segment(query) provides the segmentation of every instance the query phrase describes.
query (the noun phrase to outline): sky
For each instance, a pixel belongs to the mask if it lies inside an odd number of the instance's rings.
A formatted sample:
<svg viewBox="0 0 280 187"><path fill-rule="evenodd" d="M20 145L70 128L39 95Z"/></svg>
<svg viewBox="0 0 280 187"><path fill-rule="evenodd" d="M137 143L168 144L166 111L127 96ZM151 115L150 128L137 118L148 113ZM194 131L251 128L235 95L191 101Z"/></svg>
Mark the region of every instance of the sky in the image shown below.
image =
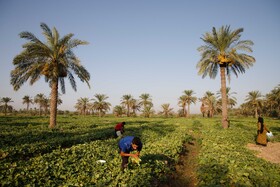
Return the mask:
<svg viewBox="0 0 280 187"><path fill-rule="evenodd" d="M28 41L20 38L19 33L29 31L42 41L46 42L39 24L44 22L51 28L55 27L62 36L71 33L75 34L73 38L88 41L88 45L79 46L73 51L91 75L90 88L76 77L77 87L77 93L73 90L68 80L66 80L66 94L61 95L62 103L57 109L74 111L77 100L83 97L93 99L95 94L105 94L113 107L120 104L122 96L129 94L138 99L141 94L146 93L150 94L156 111L160 111L162 104L169 103L175 113L179 109L178 98L183 95L183 90L194 90L196 98L202 98L206 91L217 93L221 87L220 74L214 80L207 77L203 78L199 75L196 66L201 57L197 48L204 44L201 38L206 32L211 32L213 27L219 28L228 24L232 30L244 28L240 40L250 40L254 42L252 55L256 60L255 64L237 77L232 74L231 79L227 84L237 99L237 107L245 101L246 97L250 91L259 91L264 95L268 93L280 83L280 0L230 0L143 0L139 1L133 0L47 0L0 0L0 98L9 97L15 102L9 103L16 109L22 109L27 107L22 104L22 98L26 95L33 97L42 92L45 96L50 96L50 89L43 77L31 86L27 81L18 91L14 91L10 81L10 72L14 69L13 58L23 50L22 45ZM191 105L190 113L199 113L200 102ZM37 107L36 105L31 105L32 108Z"/></svg>

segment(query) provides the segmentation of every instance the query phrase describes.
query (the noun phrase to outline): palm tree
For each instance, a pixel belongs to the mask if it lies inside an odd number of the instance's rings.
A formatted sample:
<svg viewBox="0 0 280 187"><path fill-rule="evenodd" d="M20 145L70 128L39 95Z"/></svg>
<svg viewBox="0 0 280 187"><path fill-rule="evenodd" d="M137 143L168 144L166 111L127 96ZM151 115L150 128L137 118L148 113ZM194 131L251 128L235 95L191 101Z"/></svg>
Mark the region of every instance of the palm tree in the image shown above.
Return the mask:
<svg viewBox="0 0 280 187"><path fill-rule="evenodd" d="M255 118L258 118L258 110L262 105L262 100L260 99L262 96L260 92L258 91L251 91L251 93L250 91L246 97L245 101L247 101L251 106L252 107L254 108Z"/></svg>
<svg viewBox="0 0 280 187"><path fill-rule="evenodd" d="M209 77L214 79L220 69L221 82L222 104L222 128L228 128L228 114L227 109L226 86L226 74L230 81L230 74L233 73L238 77L238 73L245 73L245 69L253 65L255 61L255 58L247 54L243 53L239 53L239 51L252 52L251 46L253 45L253 42L249 40L240 40L241 34L243 32L243 28L241 28L231 31L229 26L222 26L218 31L213 26L212 33L208 32L201 38L205 44L199 47L198 50L201 54L201 58L197 65L198 70L199 68L198 74L205 78L208 74Z"/></svg>
<svg viewBox="0 0 280 187"><path fill-rule="evenodd" d="M141 107L139 103L136 99L132 99L131 102L131 107L133 116L136 116L136 113L138 110L139 112Z"/></svg>
<svg viewBox="0 0 280 187"><path fill-rule="evenodd" d="M155 111L152 109L152 106L147 106L146 108L142 110L142 114L145 115L143 116L148 118L153 114L154 114Z"/></svg>
<svg viewBox="0 0 280 187"><path fill-rule="evenodd" d="M111 103L110 105L110 103L105 101L105 100L109 98L109 97L104 94L96 94L94 99L93 108L99 112L99 117L102 117L106 112L106 111L110 110Z"/></svg>
<svg viewBox="0 0 280 187"><path fill-rule="evenodd" d="M140 97L140 101L139 104L144 108L148 106L153 106L152 100L150 94L146 93L144 93L139 96Z"/></svg>
<svg viewBox="0 0 280 187"><path fill-rule="evenodd" d="M125 94L127 95L123 95L121 100L121 104L127 108L127 115L129 118L130 114L130 108L132 104L133 100L133 97L129 94Z"/></svg>
<svg viewBox="0 0 280 187"><path fill-rule="evenodd" d="M274 88L274 89L269 92L271 93L266 94L266 104L271 116L273 116L277 117L280 113L280 83L279 85Z"/></svg>
<svg viewBox="0 0 280 187"><path fill-rule="evenodd" d="M79 100L78 98L77 104L76 102L75 108L81 112L81 114L86 115L87 111L87 110L89 107L89 103L90 99L88 98L80 98Z"/></svg>
<svg viewBox="0 0 280 187"><path fill-rule="evenodd" d="M208 109L205 103L205 98L203 97L204 98L199 98L199 101L202 103L200 109L201 112L203 117L205 117L205 113L207 113Z"/></svg>
<svg viewBox="0 0 280 187"><path fill-rule="evenodd" d="M183 93L185 94L186 98L185 98L187 102L188 108L186 115L188 117L190 114L190 105L191 103L195 104L197 100L197 99L198 98L191 95L195 94L193 90L184 90Z"/></svg>
<svg viewBox="0 0 280 187"><path fill-rule="evenodd" d="M46 82L48 82L51 88L50 117L50 122L49 127L53 129L56 125L57 111L58 86L60 85L62 93L65 94L65 78L68 78L72 87L75 91L77 90L75 78L72 74L76 74L82 82L86 82L89 87L90 73L80 64L80 60L74 55L73 48L78 46L88 44L88 42L71 38L75 35L71 33L61 38L55 27L51 30L44 22L40 24L47 42L45 43L41 41L33 34L29 32L20 32L20 37L28 40L28 42L23 45L24 50L12 60L15 67L15 69L11 71L11 83L16 91L29 79L31 85L44 76Z"/></svg>
<svg viewBox="0 0 280 187"><path fill-rule="evenodd" d="M182 107L182 115L185 117L187 117L186 107L187 105L187 96L185 95L181 96L180 97L178 103L179 106Z"/></svg>
<svg viewBox="0 0 280 187"><path fill-rule="evenodd" d="M251 110L252 106L247 102L242 104L241 104L239 108L241 114L245 115L246 116L254 114L254 112L253 114Z"/></svg>
<svg viewBox="0 0 280 187"><path fill-rule="evenodd" d="M121 117L125 110L123 106L117 105L116 105L113 110L114 115L117 117Z"/></svg>
<svg viewBox="0 0 280 187"><path fill-rule="evenodd" d="M204 117L204 113L207 113L208 118L209 117L213 117L215 110L216 112L217 104L216 98L214 94L215 93L209 92L211 91L206 91L205 95L204 93L203 99L202 97L200 100L202 103L201 110L203 114L203 118Z"/></svg>
<svg viewBox="0 0 280 187"><path fill-rule="evenodd" d="M41 117L42 112L42 108L43 108L45 103L44 103L46 98L44 94L40 93L41 94L37 94L34 99L34 103L35 103L39 105L39 114Z"/></svg>
<svg viewBox="0 0 280 187"><path fill-rule="evenodd" d="M161 106L163 110L163 111L160 112L161 115L162 113L165 117L169 117L172 113L173 108L170 108L170 104L168 103L164 104L161 105Z"/></svg>
<svg viewBox="0 0 280 187"><path fill-rule="evenodd" d="M1 97L0 103L4 103L4 105L2 105L5 115L5 117L7 113L7 109L12 108L12 107L7 104L15 101L12 101L12 99L8 97L3 97L2 99Z"/></svg>
<svg viewBox="0 0 280 187"><path fill-rule="evenodd" d="M23 100L23 104L26 104L27 105L27 109L26 109L28 113L30 104L33 104L33 100L30 96L26 95L22 98Z"/></svg>
<svg viewBox="0 0 280 187"><path fill-rule="evenodd" d="M47 115L48 114L48 110L50 105L50 100L48 98L44 98L42 102L42 105L44 109L44 115Z"/></svg>

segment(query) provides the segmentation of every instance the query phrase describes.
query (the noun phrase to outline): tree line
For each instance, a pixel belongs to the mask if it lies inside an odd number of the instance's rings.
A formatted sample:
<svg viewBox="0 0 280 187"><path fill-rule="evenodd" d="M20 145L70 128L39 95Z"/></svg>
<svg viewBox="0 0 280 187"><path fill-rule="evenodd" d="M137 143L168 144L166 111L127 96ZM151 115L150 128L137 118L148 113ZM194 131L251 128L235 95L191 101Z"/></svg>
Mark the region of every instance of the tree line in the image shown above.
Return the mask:
<svg viewBox="0 0 280 187"><path fill-rule="evenodd" d="M112 114L117 117L130 116L134 117L138 116L149 117L153 116L174 117L189 117L191 109L190 105L199 102L201 103L200 110L202 117L212 117L215 115L220 115L222 112L222 106L221 91L217 91L216 94L210 91L206 91L202 98L195 97L195 92L192 90L184 90L182 95L178 99L178 105L180 108L177 112L171 107L170 103L165 103L161 105L160 111L156 112L153 108L152 96L148 93L144 93L139 96L139 99L135 99L131 94L122 95L120 104L112 107L111 103L106 100L110 98L105 94L95 94L94 98L82 97L78 99L75 105L76 113L80 115L96 115L103 118L112 109ZM238 108L233 108L237 105L236 92L231 92L229 87L227 87L226 92L228 107L233 113L235 115L253 116L257 118L260 115L275 117L279 117L280 113L280 84L272 89L268 94L262 95L260 91L251 91L246 95L245 102L241 104ZM22 113L42 115L46 115L50 114L49 108L50 104L50 98L46 97L44 94L40 93L33 98L27 95L22 98L22 104L27 106L22 112ZM0 111L5 114L19 112L14 110L12 105L9 104L13 102L11 98L7 97L0 98ZM30 110L30 106L34 104L39 107ZM58 97L58 105L62 104L62 100ZM69 114L69 111L63 111Z"/></svg>

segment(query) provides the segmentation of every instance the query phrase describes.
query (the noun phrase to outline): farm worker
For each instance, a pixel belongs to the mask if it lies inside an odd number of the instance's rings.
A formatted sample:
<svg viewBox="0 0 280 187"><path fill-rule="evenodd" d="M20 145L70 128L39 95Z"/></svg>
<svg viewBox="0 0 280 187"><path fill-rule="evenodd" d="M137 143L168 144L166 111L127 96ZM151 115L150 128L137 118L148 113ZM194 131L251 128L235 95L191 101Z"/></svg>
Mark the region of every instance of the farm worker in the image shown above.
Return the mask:
<svg viewBox="0 0 280 187"><path fill-rule="evenodd" d="M122 136L124 132L124 128L125 122L120 122L122 123L118 123L115 127L115 137L121 137Z"/></svg>
<svg viewBox="0 0 280 187"><path fill-rule="evenodd" d="M258 132L257 137L257 144L259 144L265 146L267 145L267 138L266 134L267 132L270 133L270 132L264 123L264 119L261 117L259 117L258 120L257 127L258 129L257 134Z"/></svg>
<svg viewBox="0 0 280 187"><path fill-rule="evenodd" d="M128 160L130 156L136 158L134 159L139 159L140 153L140 152L142 149L142 143L139 137L129 136L127 136L121 139L120 140L118 144L119 148L120 155L122 159L121 170L124 171L128 164ZM135 150L137 150L137 154L136 152L135 154L129 153Z"/></svg>

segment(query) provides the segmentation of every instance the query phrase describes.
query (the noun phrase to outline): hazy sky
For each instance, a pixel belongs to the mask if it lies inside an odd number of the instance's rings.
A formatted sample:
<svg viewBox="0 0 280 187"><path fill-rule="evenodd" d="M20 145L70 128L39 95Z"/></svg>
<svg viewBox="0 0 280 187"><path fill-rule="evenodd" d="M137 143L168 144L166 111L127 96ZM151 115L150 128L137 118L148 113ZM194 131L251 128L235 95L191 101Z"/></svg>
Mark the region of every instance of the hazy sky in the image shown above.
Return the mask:
<svg viewBox="0 0 280 187"><path fill-rule="evenodd" d="M21 103L23 96L28 95L32 97L41 92L49 97L50 89L43 77L31 87L27 81L16 93L10 84L10 73L13 68L13 58L23 50L22 45L28 41L21 39L18 34L23 31L29 31L36 35L40 40L45 41L39 23L44 22L51 28L56 27L62 37L69 33L75 33L74 38L88 41L90 45L80 46L74 51L91 75L90 83L91 89L77 78L77 93L72 89L68 80L66 80L66 94L62 95L63 104L58 107L63 110L74 110L74 106L78 99L82 97L94 98L94 94L105 94L109 97L108 101L114 106L120 104L121 97L126 94L130 94L137 100L142 93L149 93L155 106L156 112L160 110L162 104L169 103L176 113L179 108L177 103L184 90L194 90L196 97L201 98L208 91L217 92L220 88L220 78L219 74L215 79L203 78L197 74L196 65L200 58L197 48L204 44L200 38L207 32L212 31L212 27L219 28L224 25L230 25L232 30L240 28L245 28L240 40L252 40L254 43L252 56L257 60L254 66L246 70L246 74L240 74L237 79L233 74L227 86L231 88L231 92L238 92L235 96L239 104L243 103L249 91L259 90L264 96L280 83L280 0L274 0L195 0L191 1L181 0L79 0L0 0L0 97L10 97L14 102L10 104L17 109L27 107ZM191 105L191 113L197 113L201 104L197 101L196 105ZM32 108L38 106L32 104Z"/></svg>

